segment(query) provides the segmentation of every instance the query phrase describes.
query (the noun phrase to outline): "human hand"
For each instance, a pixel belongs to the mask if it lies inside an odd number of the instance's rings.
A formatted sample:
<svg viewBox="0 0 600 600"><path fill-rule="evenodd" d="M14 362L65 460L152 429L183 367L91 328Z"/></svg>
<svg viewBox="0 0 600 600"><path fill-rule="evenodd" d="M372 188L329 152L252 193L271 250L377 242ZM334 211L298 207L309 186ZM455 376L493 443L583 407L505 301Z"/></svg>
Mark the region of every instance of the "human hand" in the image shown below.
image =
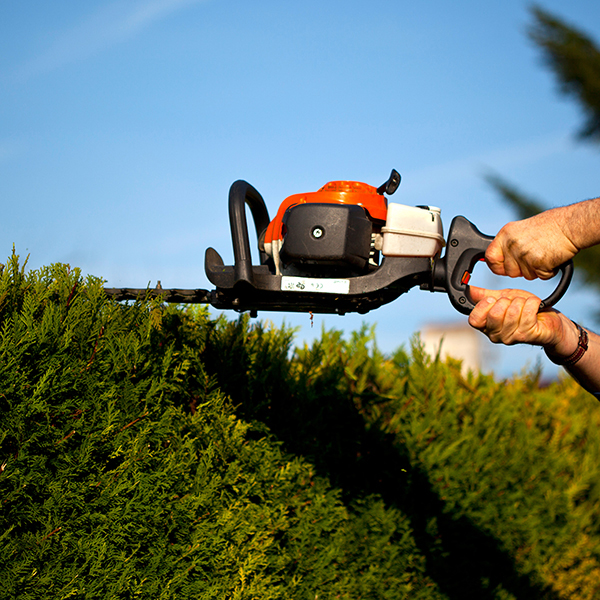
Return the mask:
<svg viewBox="0 0 600 600"><path fill-rule="evenodd" d="M529 280L537 278L549 279L555 275L556 268L577 254L579 249L566 232L565 222L568 218L568 207L546 211L528 219L509 223L502 228L490 244L485 255L486 261L493 272L499 275L514 277L523 277Z"/></svg>
<svg viewBox="0 0 600 600"><path fill-rule="evenodd" d="M488 290L470 285L469 290L470 297L476 305L469 317L469 324L487 335L492 342L508 345L523 343L542 346L556 356L569 356L577 346L578 332L574 324L562 314L552 309L539 312L540 298L529 292L514 289L496 290Z"/></svg>

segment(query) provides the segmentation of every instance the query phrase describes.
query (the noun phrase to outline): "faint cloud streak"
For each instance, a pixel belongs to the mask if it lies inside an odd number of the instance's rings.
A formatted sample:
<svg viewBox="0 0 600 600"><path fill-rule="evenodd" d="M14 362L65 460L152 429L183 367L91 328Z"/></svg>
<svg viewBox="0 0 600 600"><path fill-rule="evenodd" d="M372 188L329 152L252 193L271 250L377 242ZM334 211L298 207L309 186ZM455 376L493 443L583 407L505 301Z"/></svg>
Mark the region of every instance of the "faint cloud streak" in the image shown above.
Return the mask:
<svg viewBox="0 0 600 600"><path fill-rule="evenodd" d="M104 50L133 37L160 20L175 12L208 0L146 0L133 3L115 2L100 9L57 39L45 52L25 63L18 70L16 76L20 82L26 81L33 77L86 59Z"/></svg>
<svg viewBox="0 0 600 600"><path fill-rule="evenodd" d="M566 133L556 133L551 135L531 140L521 141L511 145L489 151L481 155L464 157L444 163L430 166L414 171L410 177L411 188L417 190L421 193L429 194L432 190L442 187L446 188L450 184L456 184L475 179L481 179L481 174L490 170L503 171L519 166L531 164L554 155L569 151L573 148L572 136Z"/></svg>

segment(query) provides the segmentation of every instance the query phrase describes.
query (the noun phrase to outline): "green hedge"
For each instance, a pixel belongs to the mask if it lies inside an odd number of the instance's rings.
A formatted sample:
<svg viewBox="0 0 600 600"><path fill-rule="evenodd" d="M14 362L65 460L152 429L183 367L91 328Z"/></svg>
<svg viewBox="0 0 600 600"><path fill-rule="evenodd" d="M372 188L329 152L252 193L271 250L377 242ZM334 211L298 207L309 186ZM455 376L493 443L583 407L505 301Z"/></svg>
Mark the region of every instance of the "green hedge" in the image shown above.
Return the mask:
<svg viewBox="0 0 600 600"><path fill-rule="evenodd" d="M205 363L238 406L239 413L268 425L290 451L306 456L350 498L373 492L410 518L417 545L427 560L428 572L450 598L597 598L600 594L600 416L598 402L567 378L544 389L539 388L539 373L531 372L505 382L473 372L464 378L457 361L440 362L425 355L416 339L409 354L400 348L391 358L378 352L372 330L365 328L346 339L340 331L326 331L312 346L299 349L289 358L289 333L241 320L209 327Z"/></svg>
<svg viewBox="0 0 600 600"><path fill-rule="evenodd" d="M63 264L26 274L14 255L0 277L0 582L0 598L96 598L241 598L445 598L427 574L424 558L416 546L408 517L375 495L346 499L306 459L286 452L265 426L240 419L199 358L206 352L204 340L217 325L202 312L191 316L149 301L122 306L104 297L101 280L83 279ZM173 323L178 322L178 339L172 339Z"/></svg>
<svg viewBox="0 0 600 600"><path fill-rule="evenodd" d="M600 414L595 400L567 379L541 390L535 371L504 382L478 373L463 377L458 363L427 358L418 342L387 357L377 350L372 329L365 328L346 337L340 331L325 331L312 346L293 349L293 331L241 319L212 318L206 310L163 306L155 300L121 305L103 295L102 283L62 264L27 273L13 255L0 278L0 598L299 598L400 598L464 600L561 599L589 600L600 593Z"/></svg>

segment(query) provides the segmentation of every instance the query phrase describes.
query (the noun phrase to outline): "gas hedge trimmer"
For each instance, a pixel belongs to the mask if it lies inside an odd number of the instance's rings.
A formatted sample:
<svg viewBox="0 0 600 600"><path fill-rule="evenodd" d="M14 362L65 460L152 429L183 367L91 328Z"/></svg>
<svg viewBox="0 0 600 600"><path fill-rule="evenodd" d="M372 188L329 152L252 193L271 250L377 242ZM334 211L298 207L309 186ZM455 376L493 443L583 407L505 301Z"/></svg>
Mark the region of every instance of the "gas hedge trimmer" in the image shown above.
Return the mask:
<svg viewBox="0 0 600 600"><path fill-rule="evenodd" d="M452 220L447 238L444 239L439 207L429 206L410 206L389 202L386 196L394 194L400 182L399 172L393 170L388 180L378 188L356 181L331 181L316 192L292 195L282 203L275 218L271 221L263 197L247 181L236 181L229 191L229 215L235 264L226 266L216 250L208 248L205 255L205 273L216 289L106 288L106 294L120 301L159 295L164 302L185 303L208 303L216 308L250 312L254 317L259 310L344 314L350 312L366 313L392 301L415 286L424 290L447 293L453 306L462 314L469 314L474 305L469 295L468 283L476 262L482 259L493 237L483 234L465 217L457 216ZM541 308L553 306L566 292L573 275L573 263L569 261L560 267L562 274L559 284L551 295L541 303ZM256 231L260 264L254 265L252 261L245 206L250 208Z"/></svg>

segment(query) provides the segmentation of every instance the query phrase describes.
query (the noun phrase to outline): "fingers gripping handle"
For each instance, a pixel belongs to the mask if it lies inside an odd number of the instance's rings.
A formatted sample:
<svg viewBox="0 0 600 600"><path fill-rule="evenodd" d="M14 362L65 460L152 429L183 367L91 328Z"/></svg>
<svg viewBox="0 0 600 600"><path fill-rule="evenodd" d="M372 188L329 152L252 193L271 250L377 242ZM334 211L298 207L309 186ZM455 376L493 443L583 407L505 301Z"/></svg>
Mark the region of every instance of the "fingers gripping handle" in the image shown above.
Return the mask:
<svg viewBox="0 0 600 600"><path fill-rule="evenodd" d="M457 216L452 221L448 237L448 242L444 259L435 267L434 276L435 282L445 287L453 306L460 312L467 315L473 310L474 304L470 297L468 283L476 263L485 257L485 252L494 237L481 233L472 223L462 216ZM560 300L568 288L573 275L573 265L571 260L560 266L562 274L559 284L552 294L540 303L540 309L551 307Z"/></svg>

